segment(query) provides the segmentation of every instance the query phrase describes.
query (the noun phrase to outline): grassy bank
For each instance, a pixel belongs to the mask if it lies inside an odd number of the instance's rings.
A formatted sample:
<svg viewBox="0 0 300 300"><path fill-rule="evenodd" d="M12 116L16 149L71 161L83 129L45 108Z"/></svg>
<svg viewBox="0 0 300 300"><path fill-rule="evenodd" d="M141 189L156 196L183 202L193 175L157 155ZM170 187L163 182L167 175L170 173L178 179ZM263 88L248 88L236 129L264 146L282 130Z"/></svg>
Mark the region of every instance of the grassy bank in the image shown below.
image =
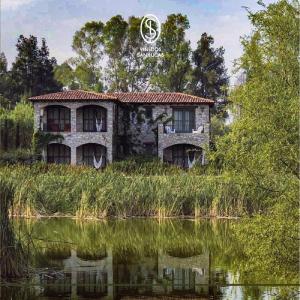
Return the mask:
<svg viewBox="0 0 300 300"><path fill-rule="evenodd" d="M29 166L19 165L0 167L0 177L9 178L14 188L13 214L29 216L46 215L58 215L58 214L75 216L79 218L101 218L109 216L121 217L140 216L166 217L185 216L239 216L249 211L249 205L247 197L238 183L220 176L196 175L200 173L196 170L188 172L153 161L135 165L131 162L114 164L100 172L88 167L79 167L39 164ZM261 202L259 207L251 207L258 210L262 206Z"/></svg>

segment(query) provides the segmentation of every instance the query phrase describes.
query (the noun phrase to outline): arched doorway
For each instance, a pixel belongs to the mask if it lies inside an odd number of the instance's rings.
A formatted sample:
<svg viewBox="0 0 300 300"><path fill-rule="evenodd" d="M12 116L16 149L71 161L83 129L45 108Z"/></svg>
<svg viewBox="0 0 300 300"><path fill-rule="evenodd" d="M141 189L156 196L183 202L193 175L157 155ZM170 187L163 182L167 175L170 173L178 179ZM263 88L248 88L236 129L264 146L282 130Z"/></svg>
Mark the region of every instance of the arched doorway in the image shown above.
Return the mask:
<svg viewBox="0 0 300 300"><path fill-rule="evenodd" d="M47 163L66 164L70 164L71 160L71 148L63 144L56 143L52 143L47 146Z"/></svg>
<svg viewBox="0 0 300 300"><path fill-rule="evenodd" d="M77 147L76 156L77 154L77 164L82 165L86 165L98 168L106 167L106 164L107 148L104 146L99 144L91 143L87 143Z"/></svg>
<svg viewBox="0 0 300 300"><path fill-rule="evenodd" d="M185 168L190 168L196 164L194 163L202 163L202 160L203 150L199 147L193 145L187 144L178 144L165 148L163 154L163 158L164 162L166 162Z"/></svg>

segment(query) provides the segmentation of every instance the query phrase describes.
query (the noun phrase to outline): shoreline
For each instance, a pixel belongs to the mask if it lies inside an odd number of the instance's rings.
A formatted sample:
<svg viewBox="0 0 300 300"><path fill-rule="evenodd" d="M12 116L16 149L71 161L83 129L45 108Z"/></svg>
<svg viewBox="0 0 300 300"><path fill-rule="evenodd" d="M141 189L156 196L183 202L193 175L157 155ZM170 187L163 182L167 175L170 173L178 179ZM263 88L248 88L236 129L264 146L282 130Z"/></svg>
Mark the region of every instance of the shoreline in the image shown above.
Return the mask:
<svg viewBox="0 0 300 300"><path fill-rule="evenodd" d="M187 216L171 216L167 217L151 216L134 216L124 217L112 216L100 218L92 217L78 217L71 215L41 215L35 216L17 215L13 214L15 215L10 215L10 218L35 219L61 219L66 218L75 220L90 221L118 220L137 219L156 219L160 220L165 219L173 219L188 220L192 221L203 220L238 220L243 218L244 217L222 216L205 216L201 217Z"/></svg>

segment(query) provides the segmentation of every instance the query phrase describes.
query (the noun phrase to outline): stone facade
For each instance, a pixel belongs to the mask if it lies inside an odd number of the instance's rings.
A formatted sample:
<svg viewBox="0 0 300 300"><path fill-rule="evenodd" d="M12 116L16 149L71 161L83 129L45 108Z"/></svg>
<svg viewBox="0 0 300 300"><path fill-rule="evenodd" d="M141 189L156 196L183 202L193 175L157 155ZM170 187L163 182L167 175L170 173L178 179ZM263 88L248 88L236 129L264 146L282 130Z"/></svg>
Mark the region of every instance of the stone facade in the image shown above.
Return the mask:
<svg viewBox="0 0 300 300"><path fill-rule="evenodd" d="M45 124L47 119L45 108L51 106L57 106L57 105L66 107L70 109L71 117L71 128L70 132L59 132L64 138L61 143L71 148L71 164L78 164L77 148L85 144L92 143L101 145L106 147L107 153L106 161L109 163L113 161L115 152L114 138L115 116L116 107L114 102L104 101L98 102L100 101L68 102L60 102L62 101L54 102L46 102L34 102L34 108L35 116L34 123L35 129L42 129L42 124ZM83 132L80 122L80 116L78 113L78 109L88 105L93 105L105 108L107 111L107 128L106 132ZM45 148L45 155L47 155L47 151Z"/></svg>
<svg viewBox="0 0 300 300"><path fill-rule="evenodd" d="M167 148L179 144L187 144L203 149L208 146L210 137L210 118L209 105L205 104L187 105L158 104L152 105L122 104L111 101L75 101L34 101L35 119L35 129L43 129L43 124L47 123L47 107L57 105L66 107L70 109L71 121L71 130L68 132L59 132L64 138L61 143L71 148L71 164L80 164L80 146L91 143L101 145L106 147L106 160L108 164L117 158L122 158L129 154L144 154L155 155L162 159ZM88 105L94 105L106 109L107 113L107 119L106 132L84 132L82 124L82 111L79 109ZM173 112L174 108L188 108L194 111L195 130L200 127L204 128L201 131L185 133L166 133L165 126L172 125ZM145 112L147 107L152 109L152 116L147 118ZM129 151L124 150L126 142L130 147ZM169 123L162 123L169 118ZM45 155L47 155L45 148Z"/></svg>

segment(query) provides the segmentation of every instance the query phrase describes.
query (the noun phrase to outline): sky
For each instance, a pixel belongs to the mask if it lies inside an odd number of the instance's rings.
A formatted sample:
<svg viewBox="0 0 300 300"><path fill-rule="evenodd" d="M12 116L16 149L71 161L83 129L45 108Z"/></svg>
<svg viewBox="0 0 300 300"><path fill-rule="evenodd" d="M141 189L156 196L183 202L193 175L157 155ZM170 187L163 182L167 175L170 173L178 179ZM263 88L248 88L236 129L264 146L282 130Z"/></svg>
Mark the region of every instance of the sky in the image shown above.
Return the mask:
<svg viewBox="0 0 300 300"><path fill-rule="evenodd" d="M17 39L20 34L27 36L31 34L40 38L45 37L50 50L50 55L55 57L59 64L74 55L71 48L72 40L75 31L80 29L86 21L97 20L105 22L113 16L120 13L125 19L132 15L141 17L150 13L156 15L161 22L165 22L167 15L173 13L181 13L187 15L191 26L187 32L187 38L190 39L192 48L194 48L202 33L206 32L215 38L214 47L224 46L225 50L225 62L229 75L232 75L234 60L240 57L242 53L242 48L240 42L240 37L251 34L252 28L247 16L246 7L253 11L260 9L256 0L120 0L116 1L110 0L0 0L1 6L1 21L0 51L5 52L9 65L13 62L16 55L16 46ZM264 4L270 4L273 0L264 0ZM234 83L235 76L231 76L231 83Z"/></svg>

